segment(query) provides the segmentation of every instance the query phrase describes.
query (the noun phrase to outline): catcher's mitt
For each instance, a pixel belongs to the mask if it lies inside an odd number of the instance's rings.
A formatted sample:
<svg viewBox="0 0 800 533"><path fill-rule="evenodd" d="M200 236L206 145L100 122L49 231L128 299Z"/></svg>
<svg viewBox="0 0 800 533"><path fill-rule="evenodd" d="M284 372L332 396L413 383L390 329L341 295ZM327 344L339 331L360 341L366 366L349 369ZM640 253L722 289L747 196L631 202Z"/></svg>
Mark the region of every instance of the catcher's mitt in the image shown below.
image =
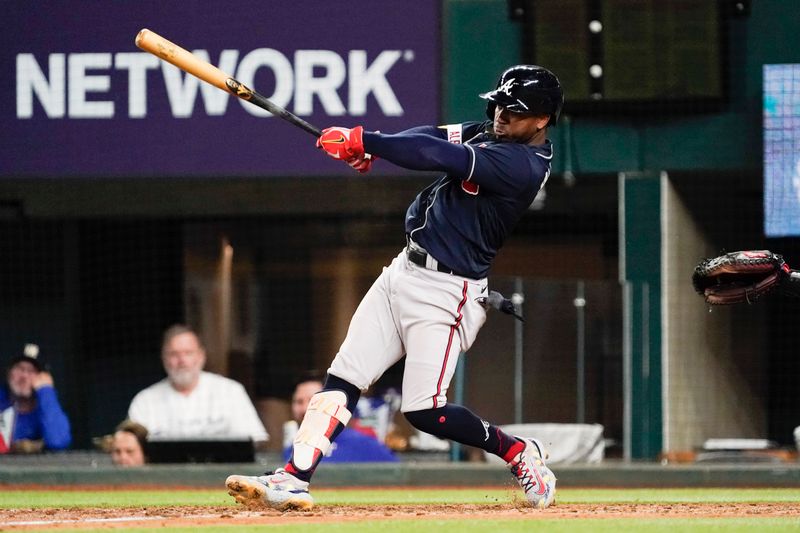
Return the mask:
<svg viewBox="0 0 800 533"><path fill-rule="evenodd" d="M741 303L753 303L756 299L777 287L788 277L791 270L782 257L767 250L731 252L717 257L706 259L696 266L692 279L694 288L711 305L725 305Z"/></svg>

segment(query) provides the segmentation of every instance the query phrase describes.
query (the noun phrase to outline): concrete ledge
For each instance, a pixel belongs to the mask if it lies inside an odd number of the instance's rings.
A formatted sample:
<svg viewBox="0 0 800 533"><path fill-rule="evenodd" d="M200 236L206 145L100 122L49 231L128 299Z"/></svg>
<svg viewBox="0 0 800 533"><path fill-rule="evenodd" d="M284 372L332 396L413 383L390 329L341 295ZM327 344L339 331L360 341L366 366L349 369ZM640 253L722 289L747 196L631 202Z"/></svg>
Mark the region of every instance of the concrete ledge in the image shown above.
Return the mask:
<svg viewBox="0 0 800 533"><path fill-rule="evenodd" d="M598 465L575 465L553 466L561 487L624 487L647 486L707 487L800 487L800 465L792 464L746 465L738 464L718 465L676 465L605 463ZM5 462L0 467L0 484L7 485L35 484L40 485L146 485L216 487L222 488L226 476L234 473L255 475L263 472L264 466L257 464L224 464L156 465L127 469L106 465L90 466L58 465L13 465ZM475 463L421 462L423 463L322 465L313 479L316 487L364 486L496 486L508 484L511 478L503 466Z"/></svg>

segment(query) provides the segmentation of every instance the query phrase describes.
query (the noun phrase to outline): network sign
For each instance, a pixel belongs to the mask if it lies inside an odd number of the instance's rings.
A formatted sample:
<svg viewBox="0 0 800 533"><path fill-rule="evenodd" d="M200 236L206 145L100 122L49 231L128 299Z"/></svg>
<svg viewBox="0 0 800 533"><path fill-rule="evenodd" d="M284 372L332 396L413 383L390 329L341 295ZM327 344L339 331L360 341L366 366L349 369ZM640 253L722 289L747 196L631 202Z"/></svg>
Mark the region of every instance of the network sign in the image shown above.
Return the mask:
<svg viewBox="0 0 800 533"><path fill-rule="evenodd" d="M767 237L800 236L800 64L764 65L764 215L765 233Z"/></svg>
<svg viewBox="0 0 800 533"><path fill-rule="evenodd" d="M138 31L145 27L184 48L316 127L363 125L367 130L398 131L415 125L439 122L439 3L400 0L356 1L343 4L328 1L276 2L245 0L236 3L198 1L75 2L11 0L3 3L4 45L0 51L0 120L0 178L26 177L245 177L345 175L352 170L315 149L312 135L248 102L235 97L134 46ZM388 163L376 166L379 173L398 172Z"/></svg>

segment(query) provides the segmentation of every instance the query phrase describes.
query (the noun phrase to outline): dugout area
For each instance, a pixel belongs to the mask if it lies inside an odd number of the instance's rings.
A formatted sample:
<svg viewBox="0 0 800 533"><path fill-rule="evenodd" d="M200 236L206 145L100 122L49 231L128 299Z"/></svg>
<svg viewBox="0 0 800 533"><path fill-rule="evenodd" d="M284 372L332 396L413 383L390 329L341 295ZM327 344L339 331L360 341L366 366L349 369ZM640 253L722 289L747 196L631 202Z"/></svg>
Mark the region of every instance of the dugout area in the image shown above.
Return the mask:
<svg viewBox="0 0 800 533"><path fill-rule="evenodd" d="M164 195L159 185L71 183L70 187L86 193L69 198L64 184L18 184L14 190L30 214L4 220L0 228L16 253L3 256L3 291L7 306L5 349L46 328L48 336L39 340L64 354L51 360L65 406L73 417L78 448L91 448L91 438L107 433L125 413L130 396L161 376L156 348L162 324L186 319L209 331L209 368L243 381L259 406L275 416L269 431L275 435L286 416L291 377L306 368L325 366L346 329L351 311L380 268L403 244L395 228L406 202L423 180L402 178L377 193L366 180L348 179L345 195L330 196L316 184L242 182L233 187L249 192L247 207L263 213L244 217L233 215L242 205L235 195L220 196L215 217L193 212L203 199L221 194L218 184L185 183L186 194ZM707 438L767 438L789 448L798 406L792 391L798 369L791 353L796 302L772 295L754 305L711 309L691 290L690 273L699 259L733 249L765 247L783 253L791 266L795 246L790 239L765 240L761 231L759 181L749 174L675 172L594 175L569 185L558 175L551 180L543 208L529 212L498 260L492 286L509 295L520 278L526 293L524 338L525 384L521 414L526 422L575 422L581 410L584 422L604 424L608 459L624 457L626 437L632 459L696 451ZM464 403L500 423L514 423L514 321L494 313L465 362L465 373ZM576 298L579 282L586 298L583 391L579 390ZM234 250L225 294L217 292L226 245ZM219 330L221 297L226 297L231 327ZM299 199L291 215L277 198L290 193ZM397 385L402 368L393 369L383 382ZM57 216L45 215L62 193ZM184 217L165 216L176 204ZM100 193L105 202L86 202ZM357 197L362 212L352 212ZM125 202L134 193L141 201Z"/></svg>
<svg viewBox="0 0 800 533"><path fill-rule="evenodd" d="M4 221L5 240L15 243L17 251L0 259L9 311L3 341L8 349L47 326L51 338L41 338L42 345L61 354L51 362L62 398L73 420L78 448L90 447L91 439L109 432L125 414L129 400L139 389L163 377L157 352L162 325L185 319L206 333L210 370L227 374L243 382L257 403L276 418L269 431L276 436L287 416L292 379L310 367L326 367L344 334L353 309L378 272L405 244L398 224L411 197L434 176L390 178L379 188L368 178L346 178L332 193L330 180L280 180L216 183L189 181L168 184L127 182L15 183L5 191L22 200L23 215ZM528 298L526 305L524 389L520 411L523 421L572 422L578 414L575 296L581 282L586 299L584 422L603 424L610 439L621 441L621 321L617 266L616 177L608 173L567 186L561 178L552 179L543 208L526 215L496 264L493 287L509 295L520 281ZM466 387L460 393L466 403L501 423L515 423L514 382L515 322L507 316L494 314L465 361ZM398 387L402 367L391 370L384 383ZM539 394L558 398L543 404ZM234 255L225 263L227 246ZM230 326L220 330L220 319Z"/></svg>
<svg viewBox="0 0 800 533"><path fill-rule="evenodd" d="M692 289L690 281L693 268L701 259L740 249L781 249L789 259L797 246L789 239L765 239L763 229L761 178L750 174L663 172L650 174L620 174L621 205L631 230L622 251L628 256L620 260L626 305L632 310L626 315L627 349L626 360L630 361L631 379L625 393L632 395L632 448L654 446L653 435L661 428L664 453L673 458L684 452L696 451L709 438L771 439L792 449L791 434L797 423L798 402L795 397L792 376L797 375L798 366L793 356L792 325L798 316L794 299L772 294L752 305L709 307ZM649 224L649 230L642 231L641 224ZM654 211L659 213L658 219L650 215Z"/></svg>

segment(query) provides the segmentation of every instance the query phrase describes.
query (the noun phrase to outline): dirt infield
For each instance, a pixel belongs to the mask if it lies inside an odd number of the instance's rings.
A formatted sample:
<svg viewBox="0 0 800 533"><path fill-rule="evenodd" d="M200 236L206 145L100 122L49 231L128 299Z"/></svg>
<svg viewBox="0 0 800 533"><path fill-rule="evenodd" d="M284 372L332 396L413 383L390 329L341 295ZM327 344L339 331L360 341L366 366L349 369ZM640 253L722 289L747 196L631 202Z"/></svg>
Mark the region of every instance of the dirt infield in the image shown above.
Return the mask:
<svg viewBox="0 0 800 533"><path fill-rule="evenodd" d="M367 505L319 506L310 512L281 512L264 509L250 509L235 506L227 507L212 506L105 508L61 508L0 510L0 531L16 531L86 527L110 529L195 526L280 524L280 525L391 520L506 519L524 519L615 518L662 518L773 517L800 517L800 508L794 503L720 504L581 504L555 505L545 510L535 510L518 503L495 504L403 505Z"/></svg>

